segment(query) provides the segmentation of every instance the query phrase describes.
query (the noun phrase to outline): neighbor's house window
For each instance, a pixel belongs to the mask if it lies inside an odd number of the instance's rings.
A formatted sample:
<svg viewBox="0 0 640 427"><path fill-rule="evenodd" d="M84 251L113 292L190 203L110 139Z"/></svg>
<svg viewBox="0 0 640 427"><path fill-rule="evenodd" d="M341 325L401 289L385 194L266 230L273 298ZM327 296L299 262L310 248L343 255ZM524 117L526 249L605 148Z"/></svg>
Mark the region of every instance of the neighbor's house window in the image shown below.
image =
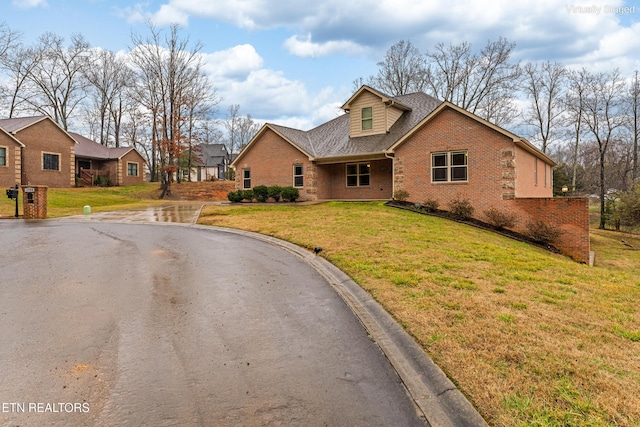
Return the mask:
<svg viewBox="0 0 640 427"><path fill-rule="evenodd" d="M246 189L250 189L251 187L251 176L250 169L247 168L242 170L243 174L243 188Z"/></svg>
<svg viewBox="0 0 640 427"><path fill-rule="evenodd" d="M362 109L362 129L363 131L367 130L371 130L373 128L373 124L372 107L367 107Z"/></svg>
<svg viewBox="0 0 640 427"><path fill-rule="evenodd" d="M454 152L434 153L432 155L432 182L466 182L468 179L468 170L467 161L468 155L467 151L452 151Z"/></svg>
<svg viewBox="0 0 640 427"><path fill-rule="evenodd" d="M47 153L43 153L43 170L54 170L56 171L60 170L60 161L59 163L60 156L59 154Z"/></svg>
<svg viewBox="0 0 640 427"><path fill-rule="evenodd" d="M0 147L0 166L6 166L7 164L7 159L6 157L7 153L7 149L4 147Z"/></svg>
<svg viewBox="0 0 640 427"><path fill-rule="evenodd" d="M138 163L128 162L127 165L127 175L130 176L138 176Z"/></svg>
<svg viewBox="0 0 640 427"><path fill-rule="evenodd" d="M371 169L369 163L356 163L352 164L346 164L346 170L347 186L350 187L365 186L369 186L370 184Z"/></svg>
<svg viewBox="0 0 640 427"><path fill-rule="evenodd" d="M304 186L303 165L299 164L295 164L294 166L293 164L294 187L299 188L303 187Z"/></svg>

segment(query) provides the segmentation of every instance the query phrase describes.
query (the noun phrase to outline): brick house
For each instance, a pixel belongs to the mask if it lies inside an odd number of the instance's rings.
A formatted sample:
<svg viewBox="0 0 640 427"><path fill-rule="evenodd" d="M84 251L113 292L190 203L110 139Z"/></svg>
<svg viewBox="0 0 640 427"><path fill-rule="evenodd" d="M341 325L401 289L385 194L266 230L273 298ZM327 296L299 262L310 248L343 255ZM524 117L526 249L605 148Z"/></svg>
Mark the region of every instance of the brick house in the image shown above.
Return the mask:
<svg viewBox="0 0 640 427"><path fill-rule="evenodd" d="M24 145L12 135L0 127L0 187L5 188L12 187L16 184L21 184L21 151Z"/></svg>
<svg viewBox="0 0 640 427"><path fill-rule="evenodd" d="M20 168L20 179L17 183L25 185L45 185L51 187L71 187L75 185L74 151L76 143L72 137L53 120L47 116L37 116L6 119L0 119L0 127L22 144L19 165L16 162L16 168ZM16 153L13 161L18 162Z"/></svg>
<svg viewBox="0 0 640 427"><path fill-rule="evenodd" d="M140 184L145 182L145 171L144 167L146 163L143 157L135 148L129 147L114 148L105 146L76 133L69 133L77 143L75 150L75 168L77 172L78 186L92 186L97 175L110 180L112 184L118 186Z"/></svg>
<svg viewBox="0 0 640 427"><path fill-rule="evenodd" d="M392 97L363 85L341 108L347 113L308 131L304 131L266 123L231 164L236 170L236 189L251 188L257 185L293 186L299 189L302 200L390 200L396 190L407 190L410 201L419 202L435 199L443 209L454 199L468 199L475 210L475 217L486 220L483 213L490 208L517 215L518 221L515 231L524 231L528 223L540 221L558 226L563 232L556 246L580 262L589 262L589 224L587 199L574 198L553 198L553 168L557 164L528 141L448 102L442 102L422 92Z"/></svg>

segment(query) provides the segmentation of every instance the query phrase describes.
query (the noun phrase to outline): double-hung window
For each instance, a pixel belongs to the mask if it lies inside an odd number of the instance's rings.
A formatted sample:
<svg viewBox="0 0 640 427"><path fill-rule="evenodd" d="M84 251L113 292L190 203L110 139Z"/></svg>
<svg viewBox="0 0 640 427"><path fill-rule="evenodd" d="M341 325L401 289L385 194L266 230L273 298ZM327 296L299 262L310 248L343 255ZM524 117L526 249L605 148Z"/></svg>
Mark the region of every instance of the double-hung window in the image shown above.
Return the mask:
<svg viewBox="0 0 640 427"><path fill-rule="evenodd" d="M464 182L468 181L468 151L454 151L448 152L432 153L432 182Z"/></svg>
<svg viewBox="0 0 640 427"><path fill-rule="evenodd" d="M294 166L293 164L293 181L294 187L299 188L305 187L304 186L304 182L303 165L299 164L295 164Z"/></svg>
<svg viewBox="0 0 640 427"><path fill-rule="evenodd" d="M351 187L370 186L371 168L369 163L355 163L351 164L347 164L346 169L347 187Z"/></svg>
<svg viewBox="0 0 640 427"><path fill-rule="evenodd" d="M60 161L59 163L60 156L59 154L47 153L43 153L43 170L50 170L59 171L60 169Z"/></svg>
<svg viewBox="0 0 640 427"><path fill-rule="evenodd" d="M365 107L367 108L362 108L361 112L362 114L362 130L364 131L373 129L373 116L372 107Z"/></svg>
<svg viewBox="0 0 640 427"><path fill-rule="evenodd" d="M243 188L246 189L250 189L251 187L251 176L250 169L247 168L242 170L243 176Z"/></svg>
<svg viewBox="0 0 640 427"><path fill-rule="evenodd" d="M6 166L7 164L7 148L3 147L0 147L0 166Z"/></svg>

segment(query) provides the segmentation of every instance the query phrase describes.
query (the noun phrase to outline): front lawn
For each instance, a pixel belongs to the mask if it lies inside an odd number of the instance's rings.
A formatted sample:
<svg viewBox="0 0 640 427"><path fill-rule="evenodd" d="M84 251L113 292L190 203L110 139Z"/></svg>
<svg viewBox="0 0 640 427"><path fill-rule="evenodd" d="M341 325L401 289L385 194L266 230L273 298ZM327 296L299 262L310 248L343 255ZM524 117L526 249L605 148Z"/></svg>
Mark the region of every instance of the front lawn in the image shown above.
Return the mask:
<svg viewBox="0 0 640 427"><path fill-rule="evenodd" d="M238 228L278 237L308 248L323 246L322 255L346 272L381 303L406 329L467 396L489 423L495 426L577 426L640 425L640 251L631 249L620 242L621 234L599 230L592 231L592 248L597 254L595 267L578 264L565 257L462 224L384 206L380 203L327 203L307 206L234 205L205 207L200 220L201 224ZM624 240L640 249L639 236L623 235Z"/></svg>

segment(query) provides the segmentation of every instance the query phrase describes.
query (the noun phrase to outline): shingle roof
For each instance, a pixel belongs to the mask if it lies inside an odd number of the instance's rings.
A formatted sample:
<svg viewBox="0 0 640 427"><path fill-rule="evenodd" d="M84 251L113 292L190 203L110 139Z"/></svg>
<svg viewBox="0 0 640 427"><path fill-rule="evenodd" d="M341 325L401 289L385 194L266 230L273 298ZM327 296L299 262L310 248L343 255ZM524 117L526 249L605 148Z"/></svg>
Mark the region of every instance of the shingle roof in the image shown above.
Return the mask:
<svg viewBox="0 0 640 427"><path fill-rule="evenodd" d="M223 144L201 144L196 147L198 151L198 155L199 159L198 162L199 166L217 166L221 163L224 158L228 158L228 154L226 148Z"/></svg>
<svg viewBox="0 0 640 427"><path fill-rule="evenodd" d="M10 133L14 133L46 118L46 116L33 116L29 117L25 117L4 119L0 119L0 126L6 131Z"/></svg>
<svg viewBox="0 0 640 427"><path fill-rule="evenodd" d="M387 133L383 134L353 138L349 138L349 115L345 114L315 128L308 131L303 131L276 125L268 125L308 154L316 158L328 158L371 154L384 152L419 123L443 102L424 93L415 93L390 98L410 107L411 111L405 111Z"/></svg>
<svg viewBox="0 0 640 427"><path fill-rule="evenodd" d="M129 147L111 148L102 145L77 133L69 132L69 133L77 143L75 150L75 155L78 157L107 160L112 159L119 159L134 148Z"/></svg>

